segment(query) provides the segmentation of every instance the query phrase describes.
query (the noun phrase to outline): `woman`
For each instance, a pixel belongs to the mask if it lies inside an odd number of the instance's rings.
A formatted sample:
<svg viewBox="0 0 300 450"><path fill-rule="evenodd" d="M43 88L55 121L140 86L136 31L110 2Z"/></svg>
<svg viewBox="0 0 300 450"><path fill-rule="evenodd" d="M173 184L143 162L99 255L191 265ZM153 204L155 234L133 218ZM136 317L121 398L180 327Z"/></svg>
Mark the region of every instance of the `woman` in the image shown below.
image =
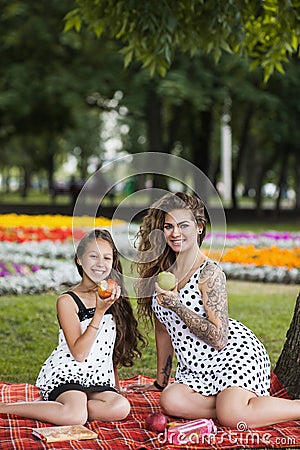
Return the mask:
<svg viewBox="0 0 300 450"><path fill-rule="evenodd" d="M138 283L139 311L143 317L152 319L154 314L157 355L157 378L153 385L148 385L147 389L157 389L162 391L160 399L162 408L166 414L188 419L205 418L216 418L224 425L236 427L239 422L243 422L249 427L260 427L279 422L300 418L300 401L277 398L269 396L270 380L270 361L263 345L250 330L238 321L228 318L228 310L225 277L219 265L207 257L200 249L206 232L206 221L203 202L198 197L183 193L167 194L151 206L148 213L145 217L138 233L140 257L138 264L140 279ZM177 286L171 291L162 290L155 281L156 277L161 271L172 271L177 278ZM174 383L168 384L171 371L174 349L178 362Z"/></svg>

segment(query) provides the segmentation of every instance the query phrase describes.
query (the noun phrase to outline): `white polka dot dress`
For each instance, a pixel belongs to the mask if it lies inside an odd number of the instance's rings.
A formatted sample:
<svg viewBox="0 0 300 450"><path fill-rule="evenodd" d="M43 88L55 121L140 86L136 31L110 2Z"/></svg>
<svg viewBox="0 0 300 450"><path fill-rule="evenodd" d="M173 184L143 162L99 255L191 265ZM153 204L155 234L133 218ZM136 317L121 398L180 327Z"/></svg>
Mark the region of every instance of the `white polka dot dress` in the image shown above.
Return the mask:
<svg viewBox="0 0 300 450"><path fill-rule="evenodd" d="M192 333L176 313L167 308L161 307L154 296L152 302L152 308L158 320L164 324L171 338L178 362L174 381L187 385L197 392L207 396L216 394L229 387L242 387L260 396L269 396L270 382L270 360L264 347L250 329L234 319L229 319L229 328L228 343L222 350L218 350L208 345ZM210 260L206 260L191 277L187 283L179 292L179 297L182 303L202 317L206 317L201 294L198 287L198 281L200 272Z"/></svg>
<svg viewBox="0 0 300 450"><path fill-rule="evenodd" d="M58 345L44 363L38 376L36 384L45 400L54 400L63 392L70 390L79 390L85 392L93 391L98 392L109 390L115 391L114 386L115 382L112 357L116 336L116 327L114 319L108 310L102 320L94 342L86 359L82 362L76 361L69 349L64 336L62 329L59 330L59 341ZM95 312L95 308L87 309L74 292L68 291L78 306L79 310L78 315L80 320L82 332L85 331Z"/></svg>

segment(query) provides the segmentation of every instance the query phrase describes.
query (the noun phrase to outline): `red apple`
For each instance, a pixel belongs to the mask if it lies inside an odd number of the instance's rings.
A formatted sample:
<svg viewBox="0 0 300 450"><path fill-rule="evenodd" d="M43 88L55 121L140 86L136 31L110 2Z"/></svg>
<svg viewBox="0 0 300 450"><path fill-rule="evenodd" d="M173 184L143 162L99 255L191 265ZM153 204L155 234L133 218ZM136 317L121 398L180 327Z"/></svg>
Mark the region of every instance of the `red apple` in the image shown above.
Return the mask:
<svg viewBox="0 0 300 450"><path fill-rule="evenodd" d="M99 283L98 284L98 292L99 296L103 299L110 297L113 290L113 289L117 288L118 285L116 281L112 279L107 279L109 280L103 280Z"/></svg>
<svg viewBox="0 0 300 450"><path fill-rule="evenodd" d="M153 413L147 416L145 420L146 428L150 431L154 431L161 432L165 430L167 425L168 421L167 417L161 412L157 412L159 413Z"/></svg>

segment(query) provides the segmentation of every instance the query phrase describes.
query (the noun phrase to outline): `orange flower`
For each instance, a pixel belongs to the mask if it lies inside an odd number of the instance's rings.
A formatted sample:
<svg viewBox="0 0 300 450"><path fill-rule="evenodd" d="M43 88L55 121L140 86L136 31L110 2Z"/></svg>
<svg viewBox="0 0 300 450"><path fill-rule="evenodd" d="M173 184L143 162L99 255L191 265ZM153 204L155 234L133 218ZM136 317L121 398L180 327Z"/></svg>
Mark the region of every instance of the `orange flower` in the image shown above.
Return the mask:
<svg viewBox="0 0 300 450"><path fill-rule="evenodd" d="M289 269L300 267L300 248L287 249L274 246L263 248L256 248L252 245L247 246L238 246L232 249L226 250L221 259L221 262L228 262L242 264L253 264L257 266L263 266L267 265L272 266L278 266L285 267Z"/></svg>

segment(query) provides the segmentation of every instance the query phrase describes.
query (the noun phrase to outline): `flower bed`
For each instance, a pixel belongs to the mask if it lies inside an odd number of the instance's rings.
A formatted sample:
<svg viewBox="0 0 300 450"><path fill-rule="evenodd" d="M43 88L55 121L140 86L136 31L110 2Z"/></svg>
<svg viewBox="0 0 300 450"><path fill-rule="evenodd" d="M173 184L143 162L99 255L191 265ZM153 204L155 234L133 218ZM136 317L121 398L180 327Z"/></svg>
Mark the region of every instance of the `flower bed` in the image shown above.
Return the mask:
<svg viewBox="0 0 300 450"><path fill-rule="evenodd" d="M243 280L259 282L281 283L286 284L300 284L300 273L299 269L286 269L285 267L269 266L271 265L258 266L251 264L246 265L224 262L226 263L221 262L221 265L228 279L239 280Z"/></svg>
<svg viewBox="0 0 300 450"><path fill-rule="evenodd" d="M0 241L0 294L38 293L51 290L58 292L67 286L75 284L79 281L79 276L73 262L74 248L72 228L74 218L67 216L30 216L9 214L1 216ZM286 283L300 283L300 233L280 233L271 231L263 233L226 233L226 248L222 255L220 263L228 279L249 280L256 281ZM114 221L113 226L110 220L103 218L97 218L92 226L109 228L112 232L113 236L122 255L134 259L135 251L129 244L139 227L119 221ZM202 249L213 258L220 261L221 249L224 242L224 235L215 234L213 240L213 250L209 251L210 234L208 234ZM91 217L76 219L76 240L80 238L91 225Z"/></svg>
<svg viewBox="0 0 300 450"><path fill-rule="evenodd" d="M300 233L292 233L268 231L269 232L257 233L248 232L238 233L226 233L226 246L223 252L214 250L209 252L204 246L204 250L214 259L219 260L227 278L241 280L282 283L293 283L300 284ZM214 237L214 247L221 246L224 242L224 235L216 233ZM207 238L211 237L208 233Z"/></svg>
<svg viewBox="0 0 300 450"><path fill-rule="evenodd" d="M49 240L61 242L74 239L78 240L84 235L84 229L92 226L99 227L110 227L111 221L104 217L91 218L87 216L77 217L75 220L72 216L54 215L38 215L34 216L11 214L1 215L0 241L14 242L41 241ZM119 220L113 222L116 225L124 223ZM75 224L76 228L72 229Z"/></svg>
<svg viewBox="0 0 300 450"><path fill-rule="evenodd" d="M77 217L61 215L57 214L58 215L33 215L3 214L1 216L1 226L4 228L11 228L20 227L24 229L29 228L35 228L64 229L64 228L71 229L73 225L74 221L82 227L90 226L92 221L96 226L110 226L112 222L109 218L101 217L92 218L89 216L85 216ZM119 224L124 222L120 220L114 220L114 224Z"/></svg>
<svg viewBox="0 0 300 450"><path fill-rule="evenodd" d="M0 276L0 294L39 293L52 290L58 293L65 286L75 285L80 279L73 261L74 253L74 241L78 241L90 227L112 228L112 221L104 217L93 218L85 216L74 218L70 216L56 215L41 215L33 216L25 215L7 214L1 216L0 239L0 261L6 268L10 267L10 273L1 271L5 276ZM124 221L114 220L114 227L124 229ZM13 273L12 267L20 268ZM76 228L72 229L75 223Z"/></svg>
<svg viewBox="0 0 300 450"><path fill-rule="evenodd" d="M18 264L13 262L4 261L0 261L0 277L4 277L16 275L28 275L37 271L40 267L35 264L26 264L22 263Z"/></svg>
<svg viewBox="0 0 300 450"><path fill-rule="evenodd" d="M282 232L270 231L258 233L250 232L226 232L226 247L234 247L244 245L253 245L257 248L274 246L282 248L289 248L300 247L300 233L288 232ZM214 235L214 245L223 245L224 241L224 234L216 232ZM210 239L212 234L207 233L206 239Z"/></svg>

